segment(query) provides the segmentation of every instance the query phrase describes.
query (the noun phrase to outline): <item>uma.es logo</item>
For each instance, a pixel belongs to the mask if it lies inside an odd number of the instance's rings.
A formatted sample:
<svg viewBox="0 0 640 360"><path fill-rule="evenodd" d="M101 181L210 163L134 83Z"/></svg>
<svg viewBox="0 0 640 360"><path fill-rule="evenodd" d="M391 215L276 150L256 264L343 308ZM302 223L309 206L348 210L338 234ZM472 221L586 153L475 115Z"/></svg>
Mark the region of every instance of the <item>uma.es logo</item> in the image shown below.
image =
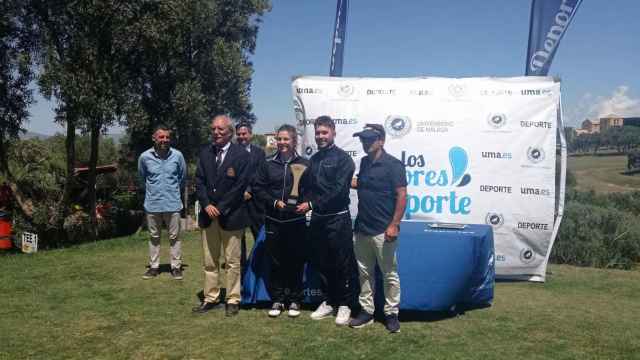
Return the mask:
<svg viewBox="0 0 640 360"><path fill-rule="evenodd" d="M324 91L320 88L296 88L296 93L299 94L322 94L323 92Z"/></svg>
<svg viewBox="0 0 640 360"><path fill-rule="evenodd" d="M553 92L549 89L522 89L520 92L522 96L532 96L551 95L552 93Z"/></svg>
<svg viewBox="0 0 640 360"><path fill-rule="evenodd" d="M509 160L513 157L512 153L508 152L485 151L484 151L481 152L481 157L484 158L490 159Z"/></svg>

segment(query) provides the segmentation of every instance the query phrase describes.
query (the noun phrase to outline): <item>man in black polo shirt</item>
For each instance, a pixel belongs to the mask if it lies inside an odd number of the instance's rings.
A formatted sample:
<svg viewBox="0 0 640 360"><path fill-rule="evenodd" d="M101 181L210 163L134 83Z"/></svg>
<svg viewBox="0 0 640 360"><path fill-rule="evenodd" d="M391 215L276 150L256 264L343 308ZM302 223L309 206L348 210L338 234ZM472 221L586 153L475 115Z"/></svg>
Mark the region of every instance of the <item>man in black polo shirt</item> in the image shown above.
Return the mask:
<svg viewBox="0 0 640 360"><path fill-rule="evenodd" d="M354 249L358 265L361 289L359 300L362 309L359 315L350 321L349 325L354 328L361 328L373 322L374 305L373 292L375 285L375 267L377 263L383 275L385 302L384 310L385 318L385 327L392 333L399 332L400 328L398 317L400 298L400 284L397 269L396 251L398 244L399 225L405 209L407 184L405 168L402 162L384 151L385 133L384 128L377 124L367 124L364 130L353 135L360 138L364 151L368 154L361 161L359 173L352 181L352 187L357 189L358 197L358 213L355 224Z"/></svg>

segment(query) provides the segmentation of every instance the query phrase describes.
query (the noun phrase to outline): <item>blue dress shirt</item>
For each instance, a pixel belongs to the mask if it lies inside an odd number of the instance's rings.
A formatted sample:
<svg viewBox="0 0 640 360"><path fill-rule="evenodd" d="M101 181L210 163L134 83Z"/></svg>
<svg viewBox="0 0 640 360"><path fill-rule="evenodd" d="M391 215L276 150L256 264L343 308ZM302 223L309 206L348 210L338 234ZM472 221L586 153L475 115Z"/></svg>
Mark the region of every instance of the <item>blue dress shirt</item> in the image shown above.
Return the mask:
<svg viewBox="0 0 640 360"><path fill-rule="evenodd" d="M138 169L139 175L143 181L145 188L145 196L144 205L145 211L153 213L158 212L174 212L181 211L183 207L180 190L184 183L187 173L187 167L182 153L174 148L170 148L165 159L160 157L153 147L141 154L138 160Z"/></svg>

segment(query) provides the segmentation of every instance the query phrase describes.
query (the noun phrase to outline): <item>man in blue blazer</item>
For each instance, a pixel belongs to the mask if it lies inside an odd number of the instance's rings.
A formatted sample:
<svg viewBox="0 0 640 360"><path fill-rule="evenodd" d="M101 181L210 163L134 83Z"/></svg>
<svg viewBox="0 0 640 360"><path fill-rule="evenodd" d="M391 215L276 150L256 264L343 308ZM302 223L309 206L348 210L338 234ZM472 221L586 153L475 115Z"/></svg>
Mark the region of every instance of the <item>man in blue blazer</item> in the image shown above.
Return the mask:
<svg viewBox="0 0 640 360"><path fill-rule="evenodd" d="M249 225L247 210L244 204L244 192L250 179L250 162L249 153L240 145L230 143L234 130L233 122L227 115L217 115L211 123L212 143L204 146L200 152L196 174L196 194L201 207L198 219L203 241L204 265L204 301L192 310L197 313L205 313L221 305L219 273L221 248L225 258L226 316L236 316L239 310L241 282L241 240L244 229Z"/></svg>
<svg viewBox="0 0 640 360"><path fill-rule="evenodd" d="M262 204L254 198L253 187L256 177L258 169L265 163L266 159L265 151L261 147L251 143L252 137L252 124L245 122L241 122L235 126L236 136L236 140L238 144L245 148L250 155L250 164L251 178L248 186L244 194L245 202L250 220L250 229L254 238L257 239L260 230L264 224L265 209L263 204Z"/></svg>

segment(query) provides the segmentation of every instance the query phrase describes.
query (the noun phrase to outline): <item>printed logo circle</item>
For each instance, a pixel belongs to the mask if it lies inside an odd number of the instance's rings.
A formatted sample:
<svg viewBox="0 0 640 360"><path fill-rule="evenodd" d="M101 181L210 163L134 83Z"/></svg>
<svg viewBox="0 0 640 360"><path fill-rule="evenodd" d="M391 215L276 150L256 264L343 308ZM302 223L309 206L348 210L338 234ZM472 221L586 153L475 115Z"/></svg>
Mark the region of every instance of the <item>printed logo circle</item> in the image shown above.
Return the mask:
<svg viewBox="0 0 640 360"><path fill-rule="evenodd" d="M466 86L463 84L451 84L448 88L449 93L454 97L458 98L463 96L466 95L467 91Z"/></svg>
<svg viewBox="0 0 640 360"><path fill-rule="evenodd" d="M485 223L492 226L492 227L497 228L501 227L504 223L504 218L502 214L490 212L486 215L485 219Z"/></svg>
<svg viewBox="0 0 640 360"><path fill-rule="evenodd" d="M520 253L520 259L522 263L528 264L534 261L536 256L535 257L535 252L530 248L523 248Z"/></svg>
<svg viewBox="0 0 640 360"><path fill-rule="evenodd" d="M504 127L506 125L507 119L506 115L502 113L493 113L488 116L487 121L490 126L497 129Z"/></svg>
<svg viewBox="0 0 640 360"><path fill-rule="evenodd" d="M398 138L402 137L410 132L411 128L411 121L409 117L405 116L391 115L386 118L385 122L385 126L386 132L390 134L394 138Z"/></svg>
<svg viewBox="0 0 640 360"><path fill-rule="evenodd" d="M338 94L343 97L349 97L354 93L355 89L351 84L340 84L338 88Z"/></svg>
<svg viewBox="0 0 640 360"><path fill-rule="evenodd" d="M527 150L527 158L533 163L538 163L544 160L545 158L545 153L543 149L539 147L529 147Z"/></svg>
<svg viewBox="0 0 640 360"><path fill-rule="evenodd" d="M309 146L307 146L305 150L305 154L309 156L312 155L313 151L313 147Z"/></svg>

